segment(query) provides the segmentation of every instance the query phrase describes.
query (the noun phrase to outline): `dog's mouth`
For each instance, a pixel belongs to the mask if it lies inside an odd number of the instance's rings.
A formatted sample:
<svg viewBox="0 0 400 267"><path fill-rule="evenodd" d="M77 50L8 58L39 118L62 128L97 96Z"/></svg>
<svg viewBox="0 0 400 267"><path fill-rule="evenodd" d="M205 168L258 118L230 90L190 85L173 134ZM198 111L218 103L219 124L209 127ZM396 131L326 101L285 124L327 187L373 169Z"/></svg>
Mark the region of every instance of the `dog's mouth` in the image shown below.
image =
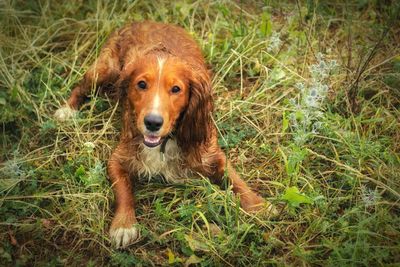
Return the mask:
<svg viewBox="0 0 400 267"><path fill-rule="evenodd" d="M163 142L163 138L159 137L161 136L144 135L144 138L143 143L148 147L152 148L156 147L162 143Z"/></svg>

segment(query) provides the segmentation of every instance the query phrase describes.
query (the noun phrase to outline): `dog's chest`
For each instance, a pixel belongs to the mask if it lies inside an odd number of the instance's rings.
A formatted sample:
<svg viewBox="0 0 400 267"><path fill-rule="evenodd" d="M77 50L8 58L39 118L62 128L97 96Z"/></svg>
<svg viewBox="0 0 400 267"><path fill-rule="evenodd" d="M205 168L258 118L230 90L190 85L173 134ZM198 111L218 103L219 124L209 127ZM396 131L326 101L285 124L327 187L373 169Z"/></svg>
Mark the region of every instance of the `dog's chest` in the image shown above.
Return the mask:
<svg viewBox="0 0 400 267"><path fill-rule="evenodd" d="M150 180L152 177L161 176L168 182L175 182L186 178L189 174L189 170L185 166L184 160L182 157L182 153L175 140L170 138L166 144L164 153L160 153L160 147L154 148L149 148L144 145L141 151L140 151L136 168L140 177L144 177Z"/></svg>

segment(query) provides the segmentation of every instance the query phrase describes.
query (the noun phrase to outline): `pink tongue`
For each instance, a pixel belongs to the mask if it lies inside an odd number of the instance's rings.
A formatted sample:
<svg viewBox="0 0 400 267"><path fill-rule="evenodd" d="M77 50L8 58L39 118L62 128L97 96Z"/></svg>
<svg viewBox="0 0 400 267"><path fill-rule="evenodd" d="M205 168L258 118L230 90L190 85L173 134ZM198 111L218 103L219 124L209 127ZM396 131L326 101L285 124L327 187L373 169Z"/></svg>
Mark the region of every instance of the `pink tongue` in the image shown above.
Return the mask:
<svg viewBox="0 0 400 267"><path fill-rule="evenodd" d="M149 143L158 143L160 141L161 137L151 136L144 136L145 141Z"/></svg>

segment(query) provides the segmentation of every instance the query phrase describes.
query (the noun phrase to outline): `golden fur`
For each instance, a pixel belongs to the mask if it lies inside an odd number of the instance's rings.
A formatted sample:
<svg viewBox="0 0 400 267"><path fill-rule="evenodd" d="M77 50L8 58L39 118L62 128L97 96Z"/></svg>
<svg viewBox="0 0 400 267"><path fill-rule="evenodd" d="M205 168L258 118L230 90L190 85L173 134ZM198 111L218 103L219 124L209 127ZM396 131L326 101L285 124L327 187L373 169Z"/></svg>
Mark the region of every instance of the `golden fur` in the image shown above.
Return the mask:
<svg viewBox="0 0 400 267"><path fill-rule="evenodd" d="M102 49L96 62L90 67L77 87L73 89L66 106L55 113L61 121L71 115L83 102L93 84L104 90L116 93L123 108L122 122L123 126L120 142L108 162L108 173L115 193L116 209L110 230L111 236L117 247L125 247L134 241L139 237L139 232L135 226L137 222L134 209L133 186L130 176L136 176L150 178L161 174L168 182L191 177L198 173L210 178L213 182L221 184L226 170L235 193L239 195L242 208L247 211L257 211L266 203L243 182L231 166L217 142L217 132L212 121L213 106L210 74L198 45L183 29L176 26L153 22L136 22L112 34ZM163 119L162 127L150 131L145 118L150 114L155 114ZM161 141L166 142L165 152L161 154L159 143L154 149L147 146Z"/></svg>

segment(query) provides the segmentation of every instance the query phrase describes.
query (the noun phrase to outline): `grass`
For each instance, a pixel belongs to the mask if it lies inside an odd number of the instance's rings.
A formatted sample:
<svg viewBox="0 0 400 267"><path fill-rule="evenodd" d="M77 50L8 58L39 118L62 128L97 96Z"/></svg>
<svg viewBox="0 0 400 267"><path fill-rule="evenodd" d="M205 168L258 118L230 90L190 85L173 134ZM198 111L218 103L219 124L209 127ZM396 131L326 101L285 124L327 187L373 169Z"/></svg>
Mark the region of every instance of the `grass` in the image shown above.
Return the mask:
<svg viewBox="0 0 400 267"><path fill-rule="evenodd" d="M59 265L114 266L151 265L248 266L288 265L295 266L396 266L400 264L400 134L400 75L399 4L395 1L336 1L291 1L239 2L227 1L167 2L130 1L110 3L106 1L7 1L0 2L0 126L0 262L2 266L52 266ZM113 208L113 196L107 178L105 164L119 137L119 109L109 101L96 96L84 106L78 118L69 124L60 124L53 120L53 113L64 101L96 56L103 42L112 31L130 21L147 19L179 24L188 30L198 41L215 75L213 79L216 110L214 118L221 134L220 142L241 175L249 184L278 207L280 213L275 219L248 215L243 212L229 189L221 190L204 178L183 184L167 185L159 181L139 184L137 192L138 214L142 235L142 240L125 251L114 250L107 235Z"/></svg>

